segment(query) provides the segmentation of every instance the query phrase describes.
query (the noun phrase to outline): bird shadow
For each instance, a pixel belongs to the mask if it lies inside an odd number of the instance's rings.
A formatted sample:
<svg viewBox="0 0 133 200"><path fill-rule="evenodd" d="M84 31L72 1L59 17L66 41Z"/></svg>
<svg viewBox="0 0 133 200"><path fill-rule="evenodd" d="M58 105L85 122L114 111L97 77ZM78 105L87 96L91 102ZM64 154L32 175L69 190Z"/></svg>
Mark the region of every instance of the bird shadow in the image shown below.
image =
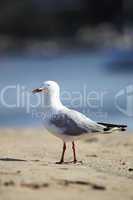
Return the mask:
<svg viewBox="0 0 133 200"><path fill-rule="evenodd" d="M24 159L20 159L14 158L6 157L4 158L0 158L0 161L11 162L11 161L18 162L16 161L20 162L24 162L28 161Z"/></svg>
<svg viewBox="0 0 133 200"><path fill-rule="evenodd" d="M83 163L83 161L79 161L81 160L75 162L73 161L65 161L61 163L60 162L56 162L53 164L60 165L64 165L62 164L66 165L73 164L75 165L78 164L82 165Z"/></svg>

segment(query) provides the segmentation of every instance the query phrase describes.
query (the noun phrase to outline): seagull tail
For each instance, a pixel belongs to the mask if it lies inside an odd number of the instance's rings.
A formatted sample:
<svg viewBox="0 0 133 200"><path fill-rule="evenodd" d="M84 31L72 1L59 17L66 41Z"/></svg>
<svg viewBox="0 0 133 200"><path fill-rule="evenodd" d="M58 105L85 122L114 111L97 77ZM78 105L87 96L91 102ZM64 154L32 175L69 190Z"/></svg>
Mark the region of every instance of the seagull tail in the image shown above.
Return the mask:
<svg viewBox="0 0 133 200"><path fill-rule="evenodd" d="M107 123L98 122L98 124L105 126L103 134L104 133L109 133L121 131L126 131L127 127L127 125L111 124Z"/></svg>

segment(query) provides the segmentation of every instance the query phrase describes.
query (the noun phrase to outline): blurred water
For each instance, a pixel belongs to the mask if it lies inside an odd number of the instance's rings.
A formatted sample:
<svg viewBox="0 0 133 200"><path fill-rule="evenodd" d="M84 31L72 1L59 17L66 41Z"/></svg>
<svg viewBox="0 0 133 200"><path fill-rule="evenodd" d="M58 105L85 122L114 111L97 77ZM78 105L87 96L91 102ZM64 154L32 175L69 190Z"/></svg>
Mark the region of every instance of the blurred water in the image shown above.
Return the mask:
<svg viewBox="0 0 133 200"><path fill-rule="evenodd" d="M71 100L62 97L63 104L81 111L94 120L101 121L119 123L128 123L129 129L133 129L132 118L133 120L133 89L132 91L133 83L133 73L132 68L129 64L132 65L132 52L123 52L116 50L106 50L93 53L88 52L74 53L55 57L54 56L42 58L37 57L20 55L18 56L0 57L0 64L1 69L0 74L0 90L9 85L18 85L24 86L26 90L31 92L32 88L39 87L44 80L56 80L61 86L62 95L66 91L70 91L71 97L75 97L79 91L83 99L83 97L85 88L87 93L92 94L89 105L85 103L79 106L72 104ZM36 117L32 117L31 113L27 113L25 107L13 108L6 108L1 101L0 110L0 126L36 126L41 124L40 120ZM5 94L4 98L10 105L17 102L15 89L10 89ZM128 64L128 71L126 70L126 59L131 60ZM31 102L35 102L35 97L31 96L30 98ZM93 94L97 95L97 99L93 98Z"/></svg>

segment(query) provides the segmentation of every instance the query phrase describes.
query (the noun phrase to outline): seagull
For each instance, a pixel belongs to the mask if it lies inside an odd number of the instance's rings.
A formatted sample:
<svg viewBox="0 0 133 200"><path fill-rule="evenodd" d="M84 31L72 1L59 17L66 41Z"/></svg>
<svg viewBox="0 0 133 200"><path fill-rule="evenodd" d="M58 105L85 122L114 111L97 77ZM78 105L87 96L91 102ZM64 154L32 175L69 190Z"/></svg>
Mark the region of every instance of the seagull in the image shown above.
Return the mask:
<svg viewBox="0 0 133 200"><path fill-rule="evenodd" d="M54 81L46 81L38 88L33 90L32 92L35 93L41 93L39 92L45 93L45 101L47 109L46 110L44 119L43 117L43 122L46 129L53 134L63 140L63 148L61 158L59 162L55 163L60 164L64 163L64 157L66 149L66 145L67 141L72 143L73 157L73 163L76 163L77 161L75 147L75 140L76 140L87 134L96 133L110 133L117 130L124 131L125 131L127 126L126 125L108 124L109 123L96 122L87 117L83 114L75 110L70 109L63 105L60 99L60 88L58 84Z"/></svg>

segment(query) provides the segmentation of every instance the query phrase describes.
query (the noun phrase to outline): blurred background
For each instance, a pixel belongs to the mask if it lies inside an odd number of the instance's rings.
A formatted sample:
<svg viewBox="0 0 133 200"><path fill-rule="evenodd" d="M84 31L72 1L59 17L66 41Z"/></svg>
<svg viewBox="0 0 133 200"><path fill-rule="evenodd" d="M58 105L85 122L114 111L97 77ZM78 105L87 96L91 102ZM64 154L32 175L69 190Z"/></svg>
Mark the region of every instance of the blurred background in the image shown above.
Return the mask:
<svg viewBox="0 0 133 200"><path fill-rule="evenodd" d="M41 85L44 80L55 80L60 84L62 93L67 90L71 93L71 97L75 97L76 92L80 92L83 96L84 87L88 93L98 94L97 98L93 97L89 105L85 103L81 105L72 103L72 99L62 96L62 100L65 105L75 108L95 120L100 121L119 123L128 123L129 129L133 129L132 119L133 120L133 0L107 0L23 0L0 0L0 89L1 93L0 104L0 126L37 126L41 124L38 117L33 117L31 111L26 112L26 105L16 107L6 106L3 102L3 97L6 104L11 105L16 104L17 100L16 91L14 88L9 88L2 92L6 87L19 85L22 88L21 95L23 92L26 99L27 91L31 94L31 90ZM37 100L32 94L29 98L32 104Z"/></svg>

